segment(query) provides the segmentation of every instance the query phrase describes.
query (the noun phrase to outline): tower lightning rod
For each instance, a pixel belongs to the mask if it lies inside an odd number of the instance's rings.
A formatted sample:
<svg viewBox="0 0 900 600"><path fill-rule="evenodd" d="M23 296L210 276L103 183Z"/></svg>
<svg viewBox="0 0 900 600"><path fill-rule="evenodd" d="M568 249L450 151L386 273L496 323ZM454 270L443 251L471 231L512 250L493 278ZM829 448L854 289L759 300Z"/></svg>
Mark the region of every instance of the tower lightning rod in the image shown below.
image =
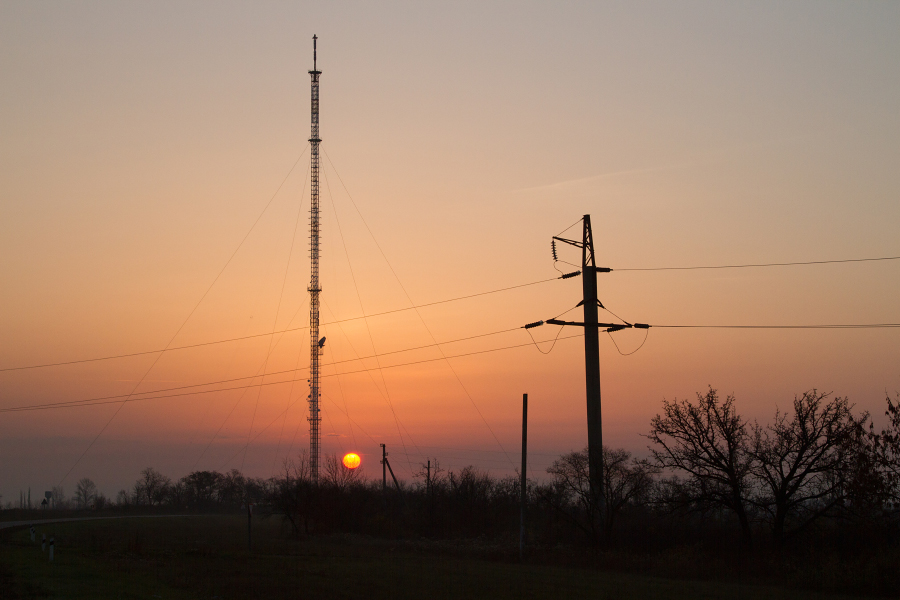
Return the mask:
<svg viewBox="0 0 900 600"><path fill-rule="evenodd" d="M311 135L309 140L311 156L310 169L310 257L311 263L309 292L310 296L310 342L309 415L310 439L309 470L313 482L318 482L319 469L320 437L319 425L321 420L319 407L320 391L320 349L324 340L319 339L320 318L319 313L321 287L319 281L319 253L320 231L319 204L319 145L321 141L319 137L319 77L321 73L316 66L316 48L317 36L313 35L314 55L314 69L309 71L311 78Z"/></svg>

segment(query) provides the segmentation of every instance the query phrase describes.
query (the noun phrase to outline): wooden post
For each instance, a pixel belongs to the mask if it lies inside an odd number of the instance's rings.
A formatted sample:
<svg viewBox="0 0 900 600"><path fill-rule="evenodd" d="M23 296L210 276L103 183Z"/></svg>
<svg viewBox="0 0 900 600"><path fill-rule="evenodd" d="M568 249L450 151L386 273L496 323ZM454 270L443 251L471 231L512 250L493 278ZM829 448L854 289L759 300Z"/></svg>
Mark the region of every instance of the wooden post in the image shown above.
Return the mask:
<svg viewBox="0 0 900 600"><path fill-rule="evenodd" d="M525 540L525 518L527 495L527 481L526 477L527 459L527 411L528 395L523 393L522 439L521 467L520 480L520 492L521 496L520 505L520 542L519 546L520 560L523 560Z"/></svg>
<svg viewBox="0 0 900 600"><path fill-rule="evenodd" d="M248 528L248 553L252 553L252 506L248 497L247 506Z"/></svg>
<svg viewBox="0 0 900 600"><path fill-rule="evenodd" d="M387 502L387 448L384 447L384 444L381 444L381 495L385 497L385 502Z"/></svg>

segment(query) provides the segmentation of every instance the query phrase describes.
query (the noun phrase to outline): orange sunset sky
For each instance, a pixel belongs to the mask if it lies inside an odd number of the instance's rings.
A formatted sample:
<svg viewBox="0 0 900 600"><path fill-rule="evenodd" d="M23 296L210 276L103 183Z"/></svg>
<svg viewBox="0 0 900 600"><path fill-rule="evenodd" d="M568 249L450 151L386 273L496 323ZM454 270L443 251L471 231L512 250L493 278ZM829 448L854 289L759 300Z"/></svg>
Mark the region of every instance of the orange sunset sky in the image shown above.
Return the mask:
<svg viewBox="0 0 900 600"><path fill-rule="evenodd" d="M537 347L519 327L577 305L580 278L335 324L332 322L556 277L549 240L585 214L591 214L599 265L620 269L900 256L900 4L890 2L0 3L0 409L129 394L253 376L228 385L244 389L39 411L0 412L0 492L3 503L88 476L110 497L150 465L176 479L194 469L241 469L268 478L307 446L309 70L314 32L320 37L324 359L322 445L327 453L358 452L369 477L380 476L379 443L386 443L397 476L407 479L426 459L511 474L519 460L521 393L530 394L530 476L540 478L555 456L586 445L583 342L579 337ZM885 394L900 391L900 329L838 330L651 329L640 351L622 357L606 333L600 338L604 441L645 455L649 421L665 398L690 397L710 386L736 395L741 413L763 422L811 387L848 397L882 424ZM759 269L615 272L599 276L599 299L626 320L659 325L900 323L900 260ZM36 370L10 369L264 334L249 340ZM645 333L627 330L614 335L623 354L639 348ZM537 341L557 336L558 327L531 330ZM578 264L575 248L560 248L560 259Z"/></svg>

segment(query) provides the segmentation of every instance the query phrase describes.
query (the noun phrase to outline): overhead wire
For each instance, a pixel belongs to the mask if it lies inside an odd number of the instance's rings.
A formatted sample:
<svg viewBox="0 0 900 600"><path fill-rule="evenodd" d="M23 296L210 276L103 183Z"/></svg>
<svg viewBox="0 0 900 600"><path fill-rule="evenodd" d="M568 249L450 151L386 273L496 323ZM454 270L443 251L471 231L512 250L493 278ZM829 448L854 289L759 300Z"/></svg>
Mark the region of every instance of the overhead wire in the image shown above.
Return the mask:
<svg viewBox="0 0 900 600"><path fill-rule="evenodd" d="M805 325L652 325L653 328L679 328L789 330L842 330L865 329L889 329L900 328L900 323L875 323L871 324L829 324ZM67 408L119 402L130 394L119 394L78 400L0 408L0 413L53 408ZM183 390L198 387L227 383L260 377L260 371L253 375L141 392L132 395L132 401L144 399L145 395L162 392ZM522 327L517 327L498 331L404 349L380 353L379 356L408 352L426 348L517 331ZM232 387L221 390L198 391L193 393L204 393L257 387L258 383L246 386ZM334 361L334 364L362 361L374 356L361 356L356 358ZM290 369L268 373L270 376L293 372L299 369ZM419 363L418 361L385 366L381 368L391 368ZM341 375L364 372L362 370L340 372ZM487 351L493 351L521 347L517 345ZM470 355L470 353L449 356L448 358L456 358ZM436 358L424 362L443 360L443 358ZM567 339L572 336L558 338ZM545 343L548 339L537 343Z"/></svg>
<svg viewBox="0 0 900 600"><path fill-rule="evenodd" d="M251 389L256 386L252 384L251 385L232 388L245 390L238 398L227 415L209 441L204 449L196 460L192 469L197 467L196 466L209 449L244 397L249 389ZM264 369L262 364L255 375L242 377L215 383L206 383L189 385L178 388L170 388L170 390L179 389L186 389L192 387L204 387L208 385L215 385L218 383L227 383L230 381L238 381L246 379L254 379L260 376L260 372ZM306 302L300 305L289 323L289 326L297 316L306 304ZM266 358L276 349L284 337L283 333L274 346L269 351ZM155 393L168 390L158 390L150 393Z"/></svg>
<svg viewBox="0 0 900 600"><path fill-rule="evenodd" d="M199 434L199 432L206 420L206 417L212 405L212 402L208 402L206 408L194 433L188 445L189 449L194 444ZM235 358L236 358L242 344L238 343L235 348L225 373L226 378L231 374L231 370L234 365ZM249 330L250 323L254 317L250 316L245 331Z"/></svg>
<svg viewBox="0 0 900 600"><path fill-rule="evenodd" d="M871 324L823 324L801 325L669 325L665 324L659 325L654 324L652 327L657 328L693 328L716 329L797 329L801 330L806 329L869 329L900 328L900 323L873 323Z"/></svg>
<svg viewBox="0 0 900 600"><path fill-rule="evenodd" d="M368 224L352 197L343 180L333 164L326 150L323 147L323 152L342 185L347 195L369 234L392 273L411 306L415 305L402 283L400 279L371 230ZM442 348L437 344L438 351L439 350L460 386L463 390L483 422L494 438L500 448L503 449L511 465L515 466L499 439L485 418L449 360L445 356ZM434 336L421 315L418 309L415 309L416 314L431 338L436 343Z"/></svg>
<svg viewBox="0 0 900 600"><path fill-rule="evenodd" d="M286 281L297 230L299 223L300 214L302 213L303 199L305 195L306 184L309 174L309 166L307 170L300 196L301 200L293 235L292 234L291 248L282 287L281 295L283 298L284 288ZM281 445L281 440L283 436L287 418L287 412L285 412L275 451L273 458L272 474L275 475L277 464L278 455ZM295 376L299 368L300 360L303 354L301 345L298 349L294 370ZM290 402L294 392L294 383L292 383L287 395L287 403L290 407ZM278 314L280 311L281 297L279 300L279 307L276 311L276 318L273 324L273 333L278 319Z"/></svg>
<svg viewBox="0 0 900 600"><path fill-rule="evenodd" d="M390 369L441 361L526 347L531 346L532 342L524 343L451 355L444 355L438 358L433 358L381 366L380 369ZM75 408L118 403L123 401L118 396L117 399L99 399L86 401L79 404L63 404L53 403L41 405L27 405L0 409L0 413L69 408ZM134 397L131 401L152 400L180 397L203 394L256 388L258 384L254 383L247 385L207 390L193 390L170 394L143 396ZM341 372L340 375L347 375L358 374L376 370L378 368L363 368ZM303 380L293 378L279 381L262 383L266 386L280 385ZM559 337L560 341L584 336L583 332L573 335ZM338 376L336 374L324 374L323 378Z"/></svg>
<svg viewBox="0 0 900 600"><path fill-rule="evenodd" d="M380 361L377 355L377 351L362 301L349 253L342 231L342 229L330 188L330 184L327 175L327 171L323 171L326 187L333 212L349 269L359 305L364 318L363 319L376 362L389 407L396 423L399 438L405 454L406 449L401 432L399 417L396 413L383 372L380 367ZM411 442L415 445L415 441L408 435ZM411 463L409 467L412 472Z"/></svg>
<svg viewBox="0 0 900 600"><path fill-rule="evenodd" d="M307 168L301 192L295 224L291 237L287 262L284 273L274 320L273 319L272 331L269 337L269 344L263 368L263 373L261 383L265 381L266 374L269 358L271 354L272 343L279 316L282 303L288 275L291 263L295 241L303 205L303 197L309 175L309 168ZM248 431L248 439L252 433L259 404L262 389L261 385L258 389L253 413ZM244 464L246 459L246 450L240 468L243 473Z"/></svg>
<svg viewBox="0 0 900 600"><path fill-rule="evenodd" d="M0 372L25 370L63 366L118 359L189 349L238 341L255 338L271 336L272 332L266 332L237 337L153 350L60 362L1 368ZM419 305L373 313L366 316L349 317L322 324L328 325L359 320L401 312L488 295L560 280L561 276L545 279L447 299L426 303ZM275 335L305 330L310 327L307 326L298 327L275 331Z"/></svg>
<svg viewBox="0 0 900 600"><path fill-rule="evenodd" d="M575 222L557 234L556 233L556 237L560 236L579 223L583 221L583 218L584 217L580 218Z"/></svg>
<svg viewBox="0 0 900 600"><path fill-rule="evenodd" d="M753 268L795 266L818 265L849 263L855 263L900 260L900 256L887 256L880 257L810 261L781 262L767 263L741 264L690 266L656 267L644 268L614 268L611 272L636 271L657 271L690 270L730 269L739 268Z"/></svg>
<svg viewBox="0 0 900 600"><path fill-rule="evenodd" d="M627 353L623 353L612 335L612 333L608 331L606 333L610 338L619 354L623 356L629 356L634 354L641 349L646 342L649 335L649 328L645 330L645 335L644 339L640 345L636 349L632 351Z"/></svg>
<svg viewBox="0 0 900 600"><path fill-rule="evenodd" d="M564 327L565 326L560 326L556 336L552 341L551 347L545 352L541 349L537 342L534 338L531 332L530 328L526 328L525 330L531 338L537 350L543 354L547 355L551 352L555 346ZM580 304L564 311L558 315L552 318L557 319L562 316L577 308Z"/></svg>
<svg viewBox="0 0 900 600"><path fill-rule="evenodd" d="M166 348L75 360L0 368L0 372L7 372L64 366L135 357L166 352L171 352L261 337L269 336L272 332L266 332L237 337ZM792 266L831 264L896 260L900 258L891 256L857 259L844 259L840 260L774 263L698 266L639 268L615 268L610 272L643 271L691 270ZM396 313L498 293L559 280L560 276L516 285L436 301L408 307L367 314L368 318ZM283 333L309 329L305 326L291 329L274 332ZM363 319L363 316L344 318L343 322ZM581 266L563 260L558 261L577 268Z"/></svg>
<svg viewBox="0 0 900 600"><path fill-rule="evenodd" d="M355 420L350 417L349 413L345 412L345 414L350 421L363 433L375 444L377 445L379 442L370 434ZM342 410L340 406L331 398L323 392L323 396L331 402L338 410Z"/></svg>
<svg viewBox="0 0 900 600"><path fill-rule="evenodd" d="M344 411L347 417L349 431L353 440L354 446L356 446L357 442L351 419L350 418L349 409L346 397L343 391L343 385L339 374L336 378L338 384L339 394L344 406ZM332 367L334 364L334 360L340 360L336 349L334 352L334 358L332 360ZM328 335L328 330L326 326L325 329L326 335Z"/></svg>
<svg viewBox="0 0 900 600"><path fill-rule="evenodd" d="M228 383L250 379L254 379L261 376L261 367L254 375L250 375L226 379L152 390L136 393L135 397L169 391L175 391L224 383ZM521 327L517 327L444 341L442 344L449 344L518 331ZM127 394L110 395L87 399L55 402L51 405L69 405L100 400L108 400L125 398ZM420 346L384 352L378 356L385 356L409 352L433 347L437 344L426 344ZM332 365L358 361L362 362L367 359L374 358L374 355L360 356L347 337L356 358L333 361ZM267 375L279 375L293 372L297 370L309 370L307 367L271 372ZM294 318L305 305L305 303L298 308ZM251 388L257 385L252 384L245 387ZM276 349L282 338L275 345ZM323 304L330 312L330 308Z"/></svg>
<svg viewBox="0 0 900 600"><path fill-rule="evenodd" d="M184 320L170 339L166 346L159 354L132 389L133 395L156 365L167 349L171 345L202 303L231 262L269 208L287 180L306 151L305 147L280 184L229 258ZM106 430L128 401L127 397L114 412L79 457L75 461L60 481L58 485L62 484Z"/></svg>

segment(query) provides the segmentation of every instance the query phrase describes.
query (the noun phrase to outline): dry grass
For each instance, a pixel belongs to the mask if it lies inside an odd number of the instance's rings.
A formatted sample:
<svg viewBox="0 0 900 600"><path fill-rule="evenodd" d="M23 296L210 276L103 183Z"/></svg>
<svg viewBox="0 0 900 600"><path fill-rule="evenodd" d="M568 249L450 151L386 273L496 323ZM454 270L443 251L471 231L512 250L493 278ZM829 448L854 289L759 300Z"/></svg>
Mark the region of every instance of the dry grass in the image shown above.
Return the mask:
<svg viewBox="0 0 900 600"><path fill-rule="evenodd" d="M345 537L313 538L298 542L288 538L278 519L254 520L254 554L248 554L245 517L214 516L210 517L111 520L60 524L37 529L56 536L57 557L51 565L25 529L0 532L0 595L4 598L192 598L215 599L344 598L348 599L479 598L502 600L506 598L681 599L784 599L801 600L824 597L820 594L762 586L666 579L646 576L465 557L460 551L450 552L421 545Z"/></svg>

